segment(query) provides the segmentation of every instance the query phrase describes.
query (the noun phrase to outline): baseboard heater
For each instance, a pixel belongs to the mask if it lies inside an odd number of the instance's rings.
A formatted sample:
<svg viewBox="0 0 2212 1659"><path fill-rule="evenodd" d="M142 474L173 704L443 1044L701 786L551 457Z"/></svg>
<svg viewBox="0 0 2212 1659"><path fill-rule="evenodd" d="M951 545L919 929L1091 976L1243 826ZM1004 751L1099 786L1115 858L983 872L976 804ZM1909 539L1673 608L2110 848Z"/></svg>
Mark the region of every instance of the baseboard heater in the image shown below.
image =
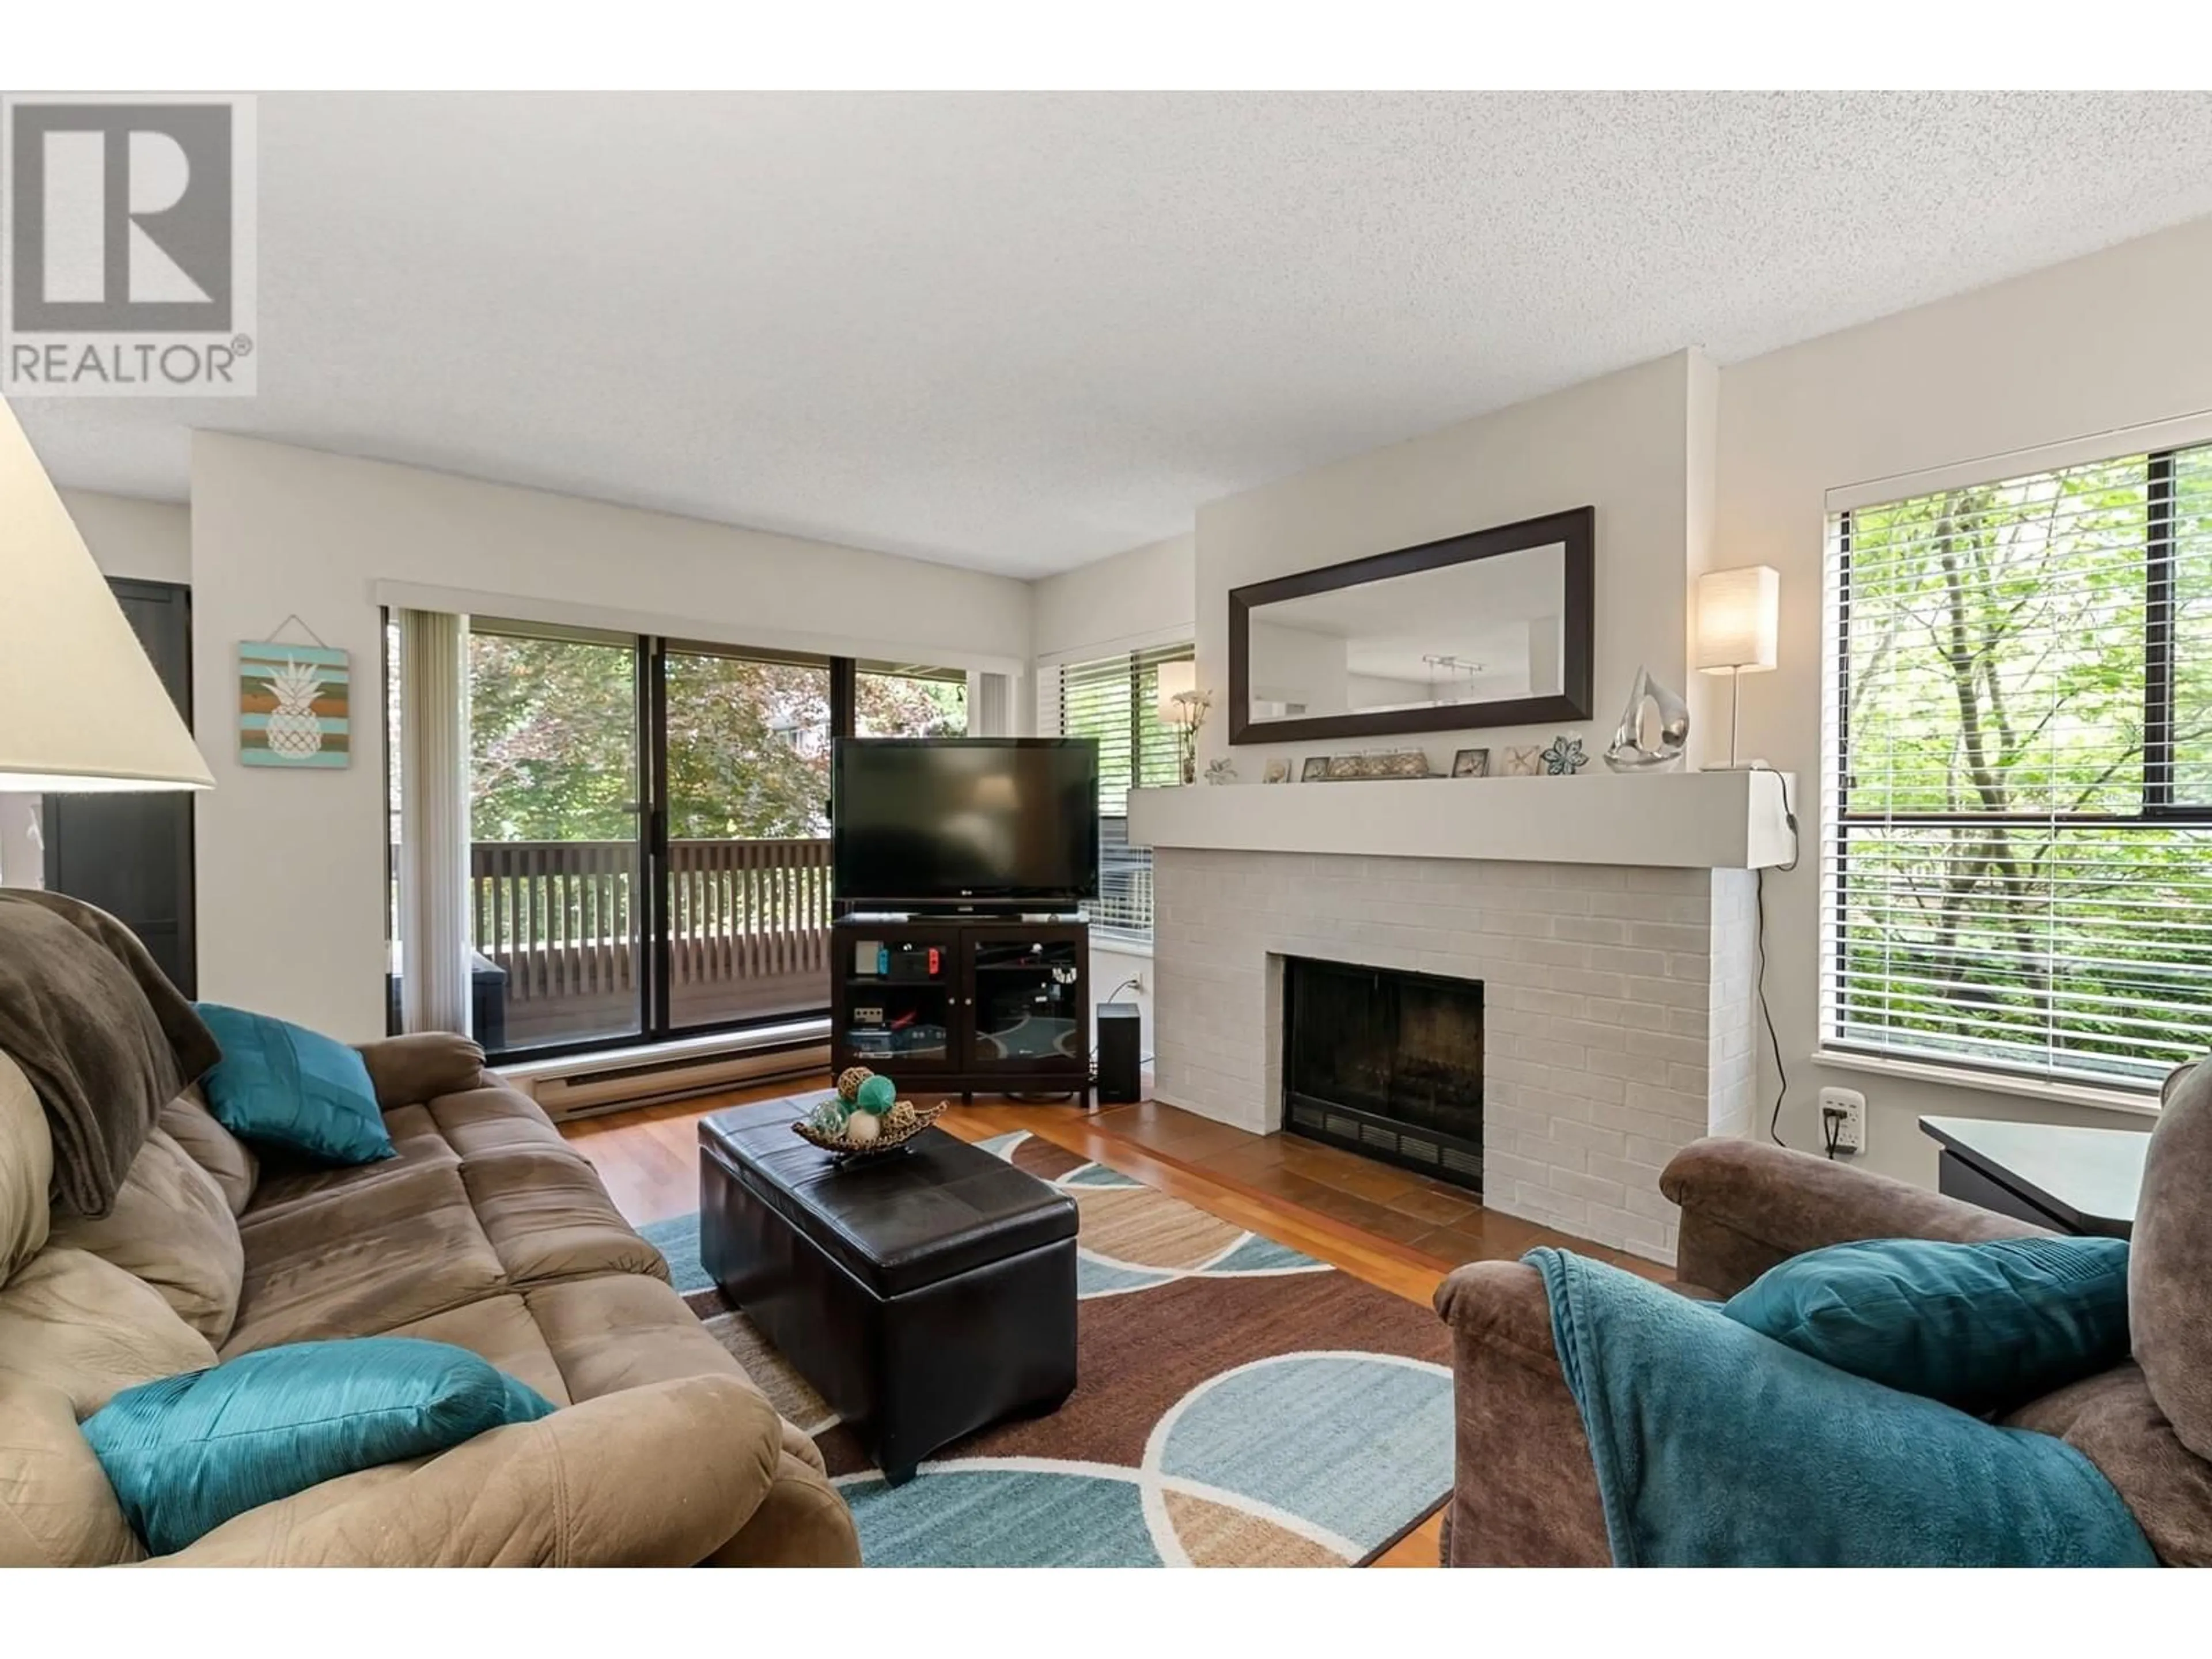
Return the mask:
<svg viewBox="0 0 2212 1659"><path fill-rule="evenodd" d="M558 1072L518 1079L550 1116L561 1121L684 1100L742 1085L780 1078L809 1076L818 1081L826 1080L830 1064L829 1044L821 1040L800 1039L790 1042L687 1057L643 1058L629 1054L593 1066L586 1056Z"/></svg>

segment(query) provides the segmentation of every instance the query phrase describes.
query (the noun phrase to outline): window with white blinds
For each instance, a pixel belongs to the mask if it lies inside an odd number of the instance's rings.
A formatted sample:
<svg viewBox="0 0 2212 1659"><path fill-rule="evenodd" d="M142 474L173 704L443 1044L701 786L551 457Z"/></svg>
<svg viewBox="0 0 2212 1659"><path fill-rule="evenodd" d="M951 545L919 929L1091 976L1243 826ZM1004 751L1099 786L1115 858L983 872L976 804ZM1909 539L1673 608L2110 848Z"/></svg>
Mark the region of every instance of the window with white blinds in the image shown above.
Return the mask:
<svg viewBox="0 0 2212 1659"><path fill-rule="evenodd" d="M1952 489L1835 514L1828 526L1821 1034L1826 1046L2112 1086L2150 1088L2176 1064L2212 1050L2212 447L2142 454Z"/></svg>
<svg viewBox="0 0 2212 1659"><path fill-rule="evenodd" d="M1194 647L1186 643L1061 665L1054 675L1047 720L1060 734L1097 738L1100 753L1101 876L1099 896L1085 906L1095 930L1149 944L1152 926L1152 857L1149 849L1129 848L1127 837L1127 796L1132 787L1172 786L1180 779L1176 731L1157 718L1158 676L1162 663L1191 659Z"/></svg>

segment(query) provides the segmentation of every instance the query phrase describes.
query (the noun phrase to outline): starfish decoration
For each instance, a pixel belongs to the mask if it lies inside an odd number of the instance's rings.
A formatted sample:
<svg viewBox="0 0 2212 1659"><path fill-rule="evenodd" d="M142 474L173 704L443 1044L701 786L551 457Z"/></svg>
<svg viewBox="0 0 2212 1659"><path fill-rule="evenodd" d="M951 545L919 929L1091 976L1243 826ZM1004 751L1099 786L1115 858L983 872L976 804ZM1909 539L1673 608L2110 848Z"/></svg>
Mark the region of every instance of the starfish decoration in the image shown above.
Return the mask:
<svg viewBox="0 0 2212 1659"><path fill-rule="evenodd" d="M1573 775L1587 763L1583 739L1563 735L1554 738L1553 744L1543 752L1541 757L1548 775Z"/></svg>

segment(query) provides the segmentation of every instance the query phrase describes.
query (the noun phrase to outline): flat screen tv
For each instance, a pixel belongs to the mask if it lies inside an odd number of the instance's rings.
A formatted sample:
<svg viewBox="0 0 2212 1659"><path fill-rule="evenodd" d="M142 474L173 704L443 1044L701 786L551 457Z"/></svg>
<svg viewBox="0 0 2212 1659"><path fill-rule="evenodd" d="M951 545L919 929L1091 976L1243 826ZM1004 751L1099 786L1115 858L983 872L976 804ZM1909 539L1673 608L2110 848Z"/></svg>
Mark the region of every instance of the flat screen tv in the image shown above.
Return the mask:
<svg viewBox="0 0 2212 1659"><path fill-rule="evenodd" d="M1067 907L1097 894L1099 872L1098 763L1097 741L1085 738L838 738L833 755L831 818L836 896L866 906L948 908Z"/></svg>

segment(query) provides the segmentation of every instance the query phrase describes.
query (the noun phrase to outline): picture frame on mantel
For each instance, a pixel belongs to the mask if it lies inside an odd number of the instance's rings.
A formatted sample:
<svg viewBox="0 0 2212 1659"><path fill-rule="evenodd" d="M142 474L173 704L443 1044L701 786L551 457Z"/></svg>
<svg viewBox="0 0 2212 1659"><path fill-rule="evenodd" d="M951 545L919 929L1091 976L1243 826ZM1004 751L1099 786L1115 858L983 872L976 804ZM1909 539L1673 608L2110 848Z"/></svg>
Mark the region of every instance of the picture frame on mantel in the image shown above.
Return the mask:
<svg viewBox="0 0 2212 1659"><path fill-rule="evenodd" d="M1229 744L1234 746L1582 721L1592 718L1595 641L1595 507L1584 506L1232 588L1229 594ZM1507 556L1555 549L1563 613L1555 692L1473 700L1445 700L1358 709L1343 714L1255 718L1252 702L1254 611ZM1422 659L1448 673L1477 667L1441 645Z"/></svg>

